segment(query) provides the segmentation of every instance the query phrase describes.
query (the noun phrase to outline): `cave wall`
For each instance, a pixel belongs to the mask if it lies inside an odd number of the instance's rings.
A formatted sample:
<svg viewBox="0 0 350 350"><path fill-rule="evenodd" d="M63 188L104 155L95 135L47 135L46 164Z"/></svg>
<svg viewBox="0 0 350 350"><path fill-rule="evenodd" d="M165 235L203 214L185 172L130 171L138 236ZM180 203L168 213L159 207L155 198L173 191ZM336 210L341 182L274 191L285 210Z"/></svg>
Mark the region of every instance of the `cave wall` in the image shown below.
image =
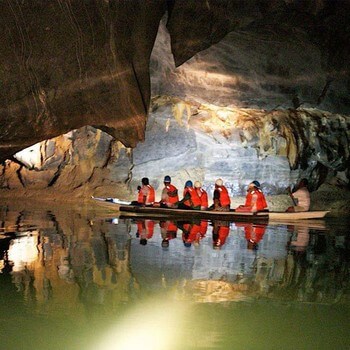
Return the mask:
<svg viewBox="0 0 350 350"><path fill-rule="evenodd" d="M128 146L135 146L139 140L143 140L146 120L151 95L149 69L150 57L160 20L167 12L167 28L171 38L171 50L175 64L179 66L202 51L206 62L196 67L190 79L182 79L182 68L177 72L180 76L175 85L171 84L172 76L163 81L171 83L160 91L163 95L181 88L184 95L193 94L212 103L233 104L240 107L267 108L290 105L308 107L316 105L331 112L348 113L349 99L350 5L348 1L310 0L305 1L293 0L223 0L170 1L154 0L145 2L138 0L49 1L39 0L34 3L29 1L0 3L1 54L0 59L0 161L5 160L20 150L39 142L88 125L95 126L107 132ZM214 85L220 97L207 94L206 79L209 75L218 82ZM204 51L214 44L218 45L208 54ZM197 93L193 91L192 86L197 86ZM160 92L155 85L154 91Z"/></svg>
<svg viewBox="0 0 350 350"><path fill-rule="evenodd" d="M310 179L312 191L331 178L344 185L349 185L349 132L350 90L348 53L350 45L347 16L347 3L334 3L326 1L190 1L152 2L96 1L89 2L37 2L35 6L29 2L0 4L3 15L1 23L4 34L0 39L4 54L0 58L0 121L0 161L8 158L0 167L0 187L7 196L16 192L27 195L32 191L47 191L55 196L62 194L87 198L90 194L131 198L142 176L148 176L159 192L164 175L170 174L180 189L188 178L201 180L211 193L216 177L223 177L232 195L243 195L248 181L256 179L263 183L266 194L278 194L305 175ZM36 13L40 10L44 16L37 18Z"/></svg>

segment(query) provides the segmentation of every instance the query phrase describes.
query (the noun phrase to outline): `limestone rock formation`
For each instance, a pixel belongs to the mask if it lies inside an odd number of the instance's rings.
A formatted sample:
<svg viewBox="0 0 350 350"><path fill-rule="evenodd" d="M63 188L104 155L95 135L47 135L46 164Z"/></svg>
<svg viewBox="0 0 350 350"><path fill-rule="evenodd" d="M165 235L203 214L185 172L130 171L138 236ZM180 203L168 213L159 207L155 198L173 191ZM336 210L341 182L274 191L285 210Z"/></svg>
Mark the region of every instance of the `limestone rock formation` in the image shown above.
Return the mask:
<svg viewBox="0 0 350 350"><path fill-rule="evenodd" d="M0 58L0 133L1 161L20 150L41 141L87 125L92 125L106 131L128 146L133 146L143 137L150 96L149 73L149 61L160 19L168 11L167 25L171 38L175 63L179 65L223 38L227 33L231 33L193 74L193 84L197 86L196 94L209 102L235 103L243 107L267 107L295 100L293 105L313 103L334 107L333 112L348 112L349 72L349 2L334 2L325 0L293 1L286 0L266 1L210 0L188 1L175 0L167 2L159 0L149 2L137 1L98 0L88 2L80 0L72 2L65 1L5 2L0 4L1 21L0 28L3 34L0 39L2 51ZM222 83L225 94L220 98L203 93L208 75ZM226 60L233 62L228 72Z"/></svg>
<svg viewBox="0 0 350 350"><path fill-rule="evenodd" d="M134 196L130 192L143 176L149 176L159 190L164 175L172 174L179 187L189 178L201 179L210 192L215 178L224 177L232 195L243 195L248 181L255 179L263 181L266 193L277 194L304 175L310 178L312 189L316 189L328 178L334 177L343 184L349 185L349 156L350 70L349 3L317 0L301 1L216 0L182 1L138 1L96 0L91 2L77 1L2 3L0 9L2 15L0 44L3 49L0 59L0 161L7 160L0 167L0 187L6 191L16 190L27 195L32 190L73 193L77 196L96 194Z"/></svg>

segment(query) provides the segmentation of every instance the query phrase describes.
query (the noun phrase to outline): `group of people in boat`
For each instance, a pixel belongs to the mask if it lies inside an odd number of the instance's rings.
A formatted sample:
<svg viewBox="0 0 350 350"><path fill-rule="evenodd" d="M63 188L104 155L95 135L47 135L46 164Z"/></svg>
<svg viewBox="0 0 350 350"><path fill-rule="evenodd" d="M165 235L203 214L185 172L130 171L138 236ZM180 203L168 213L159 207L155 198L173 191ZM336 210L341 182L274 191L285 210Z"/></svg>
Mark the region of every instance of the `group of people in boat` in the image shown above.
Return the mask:
<svg viewBox="0 0 350 350"><path fill-rule="evenodd" d="M194 183L190 180L186 181L183 192L183 197L180 201L178 190L171 182L171 177L168 175L164 177L164 187L161 194L161 198L159 202L155 202L155 189L150 185L148 177L142 177L141 184L138 188L138 192L137 201L132 202L133 205L141 205L168 208L200 210L230 211L231 202L228 190L224 185L223 180L220 178L215 181L215 187L213 195L213 203L210 207L208 204L208 193L203 189L200 180ZM241 212L256 212L268 210L268 205L259 182L255 180L248 185L245 204L237 207L234 211ZM310 206L310 194L307 188L308 183L306 179L302 179L293 193L290 190L290 195L293 200L294 204L285 211L292 212L308 211Z"/></svg>
<svg viewBox="0 0 350 350"><path fill-rule="evenodd" d="M162 239L161 246L165 248L169 247L169 242L177 237L177 232L179 228L182 232L182 241L185 247L197 246L206 235L209 223L207 220L200 220L188 222L168 220L169 219L159 221L160 232ZM234 224L238 228L243 228L247 244L247 249L257 249L258 244L262 239L265 233L266 228L266 224L260 224L240 222ZM212 223L212 244L214 249L220 249L225 243L230 233L230 221L214 220ZM153 238L156 222L155 220L149 219L137 219L136 222L137 228L136 237L139 238L141 245L147 245L148 240Z"/></svg>

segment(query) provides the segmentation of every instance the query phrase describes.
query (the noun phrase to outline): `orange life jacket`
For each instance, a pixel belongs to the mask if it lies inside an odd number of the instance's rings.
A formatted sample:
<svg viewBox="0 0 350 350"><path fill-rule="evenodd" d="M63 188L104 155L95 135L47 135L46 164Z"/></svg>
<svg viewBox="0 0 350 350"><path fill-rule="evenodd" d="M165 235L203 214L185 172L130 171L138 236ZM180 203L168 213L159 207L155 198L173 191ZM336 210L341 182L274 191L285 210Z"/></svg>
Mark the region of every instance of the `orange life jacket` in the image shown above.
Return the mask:
<svg viewBox="0 0 350 350"><path fill-rule="evenodd" d="M145 238L147 239L152 238L152 237L154 233L154 226L155 224L153 220L141 220L137 221L138 232L141 238Z"/></svg>
<svg viewBox="0 0 350 350"><path fill-rule="evenodd" d="M195 207L201 206L201 199L198 195L196 189L195 189L192 187L186 187L184 190L184 197L188 192L191 198L184 201L184 204L192 208Z"/></svg>
<svg viewBox="0 0 350 350"><path fill-rule="evenodd" d="M228 226L220 226L218 230L218 235L216 240L214 240L214 244L217 246L221 246L225 244L226 240L229 235L230 231L230 227Z"/></svg>
<svg viewBox="0 0 350 350"><path fill-rule="evenodd" d="M230 199L227 188L224 186L217 186L217 190L219 191L220 196L219 200L222 207L227 206L229 206L231 202Z"/></svg>
<svg viewBox="0 0 350 350"><path fill-rule="evenodd" d="M143 185L139 191L138 194L137 202L143 204L153 204L155 200L155 192L154 188L150 185ZM146 200L144 203L144 196L146 196Z"/></svg>
<svg viewBox="0 0 350 350"><path fill-rule="evenodd" d="M245 236L247 240L253 243L259 243L263 237L265 233L266 229L266 227L262 225L258 225L248 224L250 225L246 225L244 229L245 231Z"/></svg>
<svg viewBox="0 0 350 350"><path fill-rule="evenodd" d="M208 197L207 193L204 189L200 188L196 188L197 195L198 195L201 201L201 205L202 207L206 207L207 209L208 205Z"/></svg>
<svg viewBox="0 0 350 350"><path fill-rule="evenodd" d="M167 192L168 198L168 202L172 204L174 204L179 201L178 192L177 188L173 185L171 184L169 184L165 186Z"/></svg>
<svg viewBox="0 0 350 350"><path fill-rule="evenodd" d="M254 190L248 193L246 197L246 200L245 207L252 207L253 194L254 196L255 194L258 196L257 200L256 207L258 211L263 210L268 206L263 193L260 189L254 189Z"/></svg>

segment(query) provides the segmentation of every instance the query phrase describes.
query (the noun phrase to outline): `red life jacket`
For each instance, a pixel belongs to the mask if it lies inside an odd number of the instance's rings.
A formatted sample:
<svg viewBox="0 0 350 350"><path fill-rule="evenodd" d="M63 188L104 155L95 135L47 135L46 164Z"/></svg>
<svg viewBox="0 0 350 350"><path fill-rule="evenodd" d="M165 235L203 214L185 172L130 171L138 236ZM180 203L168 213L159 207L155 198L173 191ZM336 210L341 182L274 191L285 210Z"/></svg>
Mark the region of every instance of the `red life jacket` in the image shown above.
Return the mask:
<svg viewBox="0 0 350 350"><path fill-rule="evenodd" d="M201 200L197 193L196 189L195 189L192 187L186 187L184 190L184 197L188 192L190 196L190 199L187 199L185 202L184 200L184 204L192 208L194 207L201 206Z"/></svg>
<svg viewBox="0 0 350 350"><path fill-rule="evenodd" d="M152 237L154 233L154 226L155 224L153 220L139 220L141 221L137 221L138 232L141 238L145 238L147 239L152 238Z"/></svg>
<svg viewBox="0 0 350 350"><path fill-rule="evenodd" d="M204 189L200 188L196 188L197 195L198 195L201 201L201 205L202 207L206 207L207 209L208 205L208 197L207 193Z"/></svg>
<svg viewBox="0 0 350 350"><path fill-rule="evenodd" d="M174 204L179 201L178 192L177 188L173 185L171 184L169 184L165 186L167 191L168 198L168 202L172 204Z"/></svg>
<svg viewBox="0 0 350 350"><path fill-rule="evenodd" d="M143 204L153 204L155 200L155 192L154 188L150 185L143 185L139 191L138 194L137 202ZM144 203L144 196L146 196L146 200Z"/></svg>
<svg viewBox="0 0 350 350"><path fill-rule="evenodd" d="M219 200L222 207L227 206L229 206L231 202L230 199L227 188L224 186L217 186L217 190L219 191L220 196Z"/></svg>
<svg viewBox="0 0 350 350"><path fill-rule="evenodd" d="M204 220L202 220L200 224L201 228L200 233L203 238L206 234L208 226L208 221Z"/></svg>
<svg viewBox="0 0 350 350"><path fill-rule="evenodd" d="M254 189L254 190L248 193L246 197L246 200L245 207L252 207L253 194L254 196L255 194L258 196L257 199L256 207L258 211L263 210L268 206L263 193L260 189Z"/></svg>
<svg viewBox="0 0 350 350"><path fill-rule="evenodd" d="M244 231L245 229L245 236L247 240L253 243L259 243L263 237L265 233L266 229L266 227L262 225L256 225L250 224L246 226L245 225Z"/></svg>
<svg viewBox="0 0 350 350"><path fill-rule="evenodd" d="M225 244L226 240L229 235L230 231L230 227L228 226L220 226L218 230L218 235L217 239L214 242L215 245L219 247Z"/></svg>

